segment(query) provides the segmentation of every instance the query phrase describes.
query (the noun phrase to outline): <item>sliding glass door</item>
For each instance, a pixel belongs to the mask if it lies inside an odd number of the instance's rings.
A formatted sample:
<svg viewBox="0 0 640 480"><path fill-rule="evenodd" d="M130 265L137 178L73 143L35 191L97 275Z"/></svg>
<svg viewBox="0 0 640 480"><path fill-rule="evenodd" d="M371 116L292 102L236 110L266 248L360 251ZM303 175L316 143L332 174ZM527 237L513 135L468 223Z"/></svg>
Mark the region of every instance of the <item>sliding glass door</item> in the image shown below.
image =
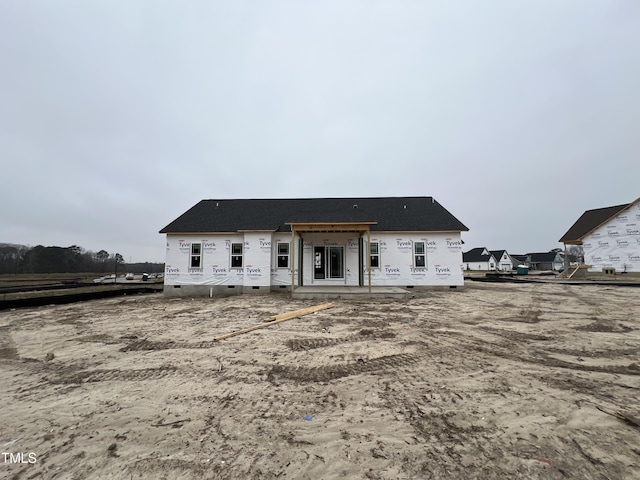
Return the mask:
<svg viewBox="0 0 640 480"><path fill-rule="evenodd" d="M314 279L344 279L344 247L340 246L331 246L327 247L321 246L314 246Z"/></svg>

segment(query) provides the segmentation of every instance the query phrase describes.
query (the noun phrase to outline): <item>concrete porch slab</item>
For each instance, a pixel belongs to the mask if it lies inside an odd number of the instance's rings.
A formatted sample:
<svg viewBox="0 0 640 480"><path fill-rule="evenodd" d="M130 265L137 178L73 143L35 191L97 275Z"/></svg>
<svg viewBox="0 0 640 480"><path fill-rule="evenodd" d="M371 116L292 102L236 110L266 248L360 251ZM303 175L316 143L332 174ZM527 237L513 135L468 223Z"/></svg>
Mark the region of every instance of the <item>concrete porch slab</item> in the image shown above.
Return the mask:
<svg viewBox="0 0 640 480"><path fill-rule="evenodd" d="M293 289L292 298L301 299L322 299L341 298L345 299L366 298L384 298L407 299L410 297L410 292L404 289L398 287L384 286L379 286L371 287L371 291L368 287L348 286L304 286Z"/></svg>

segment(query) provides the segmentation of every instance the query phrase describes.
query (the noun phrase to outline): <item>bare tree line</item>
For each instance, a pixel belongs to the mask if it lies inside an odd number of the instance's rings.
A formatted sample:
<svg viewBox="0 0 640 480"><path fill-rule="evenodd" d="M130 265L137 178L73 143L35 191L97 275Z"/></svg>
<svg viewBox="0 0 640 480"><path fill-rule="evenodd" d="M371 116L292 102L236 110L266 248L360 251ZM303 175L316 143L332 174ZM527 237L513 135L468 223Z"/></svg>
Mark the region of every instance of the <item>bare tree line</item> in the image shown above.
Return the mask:
<svg viewBox="0 0 640 480"><path fill-rule="evenodd" d="M135 273L150 272L164 272L164 264L145 262L147 263L125 264L124 259L119 253L110 253L105 250L94 252L75 245L67 247L45 246L40 245L33 247L23 245L0 243L0 274L28 274L51 273L78 273L82 272L105 273L115 272L116 261L119 272L128 271Z"/></svg>

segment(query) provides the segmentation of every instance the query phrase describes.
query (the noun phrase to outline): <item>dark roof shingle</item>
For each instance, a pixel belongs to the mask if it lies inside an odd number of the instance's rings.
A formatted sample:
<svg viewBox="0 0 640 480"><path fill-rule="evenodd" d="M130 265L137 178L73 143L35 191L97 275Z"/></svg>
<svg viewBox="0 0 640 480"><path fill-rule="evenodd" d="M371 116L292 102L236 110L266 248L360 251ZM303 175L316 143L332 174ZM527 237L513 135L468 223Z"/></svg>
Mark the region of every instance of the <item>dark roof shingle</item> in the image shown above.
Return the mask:
<svg viewBox="0 0 640 480"><path fill-rule="evenodd" d="M570 228L562 237L559 242L565 243L581 241L587 234L611 218L615 216L621 211L630 206L631 204L619 205L585 211L582 215Z"/></svg>
<svg viewBox="0 0 640 480"><path fill-rule="evenodd" d="M528 253L527 256L531 263L549 263L554 262L559 252L555 252L538 252Z"/></svg>
<svg viewBox="0 0 640 480"><path fill-rule="evenodd" d="M473 249L472 249L467 252L463 252L463 262L485 262L491 260L492 254L484 247L478 247ZM490 253L483 255L483 253L485 250Z"/></svg>
<svg viewBox="0 0 640 480"><path fill-rule="evenodd" d="M179 233L234 232L240 230L262 230L291 231L285 223L308 222L378 222L370 227L372 231L468 231L467 227L431 197L375 197L371 198L314 198L292 199L234 199L202 200L161 230L160 233Z"/></svg>

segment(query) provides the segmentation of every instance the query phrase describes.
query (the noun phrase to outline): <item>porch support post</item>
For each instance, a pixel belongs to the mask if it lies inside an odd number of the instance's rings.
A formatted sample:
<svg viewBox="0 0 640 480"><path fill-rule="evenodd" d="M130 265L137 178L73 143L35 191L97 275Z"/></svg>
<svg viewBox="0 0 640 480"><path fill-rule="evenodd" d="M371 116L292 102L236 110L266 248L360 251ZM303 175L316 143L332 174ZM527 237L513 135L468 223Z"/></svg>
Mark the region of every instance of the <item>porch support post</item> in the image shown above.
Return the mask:
<svg viewBox="0 0 640 480"><path fill-rule="evenodd" d="M367 229L367 245L365 250L366 254L367 261L368 275L368 290L370 294L371 292L371 264L370 243L370 229Z"/></svg>
<svg viewBox="0 0 640 480"><path fill-rule="evenodd" d="M296 259L295 254L295 230L292 224L291 249L291 255L290 259L291 269L291 290L292 294L295 287L295 275L294 277Z"/></svg>

